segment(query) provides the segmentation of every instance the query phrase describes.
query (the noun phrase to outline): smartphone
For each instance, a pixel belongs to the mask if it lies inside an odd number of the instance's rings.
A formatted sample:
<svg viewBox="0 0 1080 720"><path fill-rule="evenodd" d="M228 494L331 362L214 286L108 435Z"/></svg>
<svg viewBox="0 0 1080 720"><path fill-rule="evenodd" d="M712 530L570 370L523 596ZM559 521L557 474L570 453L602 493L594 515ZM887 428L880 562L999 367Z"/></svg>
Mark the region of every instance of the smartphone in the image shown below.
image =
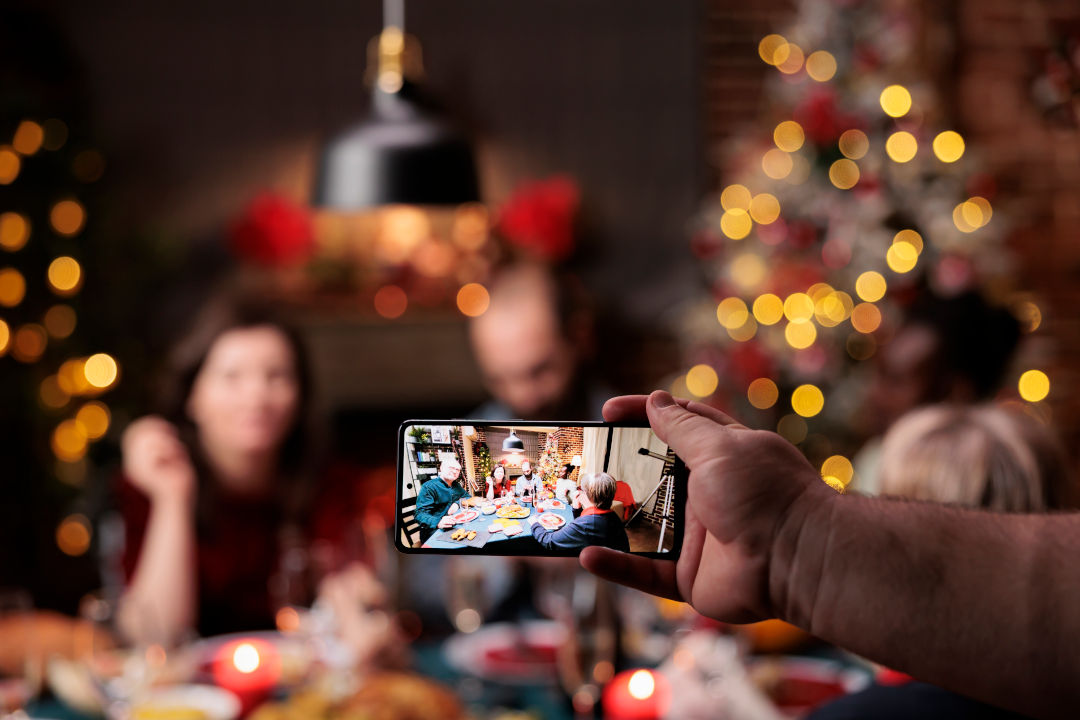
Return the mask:
<svg viewBox="0 0 1080 720"><path fill-rule="evenodd" d="M576 556L585 546L601 545L644 556L674 560L678 557L683 536L687 471L685 465L646 423L443 420L408 420L399 427L395 544L403 553L541 556Z"/></svg>

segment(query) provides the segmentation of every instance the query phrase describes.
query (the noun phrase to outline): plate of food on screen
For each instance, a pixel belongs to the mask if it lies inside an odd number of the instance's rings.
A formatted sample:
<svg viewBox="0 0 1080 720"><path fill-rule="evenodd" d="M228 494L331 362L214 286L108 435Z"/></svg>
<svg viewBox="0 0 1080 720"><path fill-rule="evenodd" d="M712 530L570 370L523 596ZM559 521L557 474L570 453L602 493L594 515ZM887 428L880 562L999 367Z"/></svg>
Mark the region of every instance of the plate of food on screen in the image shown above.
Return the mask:
<svg viewBox="0 0 1080 720"><path fill-rule="evenodd" d="M566 507L566 504L556 499L549 499L538 504L536 509L543 511L562 509Z"/></svg>
<svg viewBox="0 0 1080 720"><path fill-rule="evenodd" d="M530 514L530 509L521 505L515 504L505 506L497 510L496 515L501 518L520 519L527 518Z"/></svg>
<svg viewBox="0 0 1080 720"><path fill-rule="evenodd" d="M538 521L545 529L553 531L558 529L565 524L566 520L562 517L553 513L545 513L538 518Z"/></svg>
<svg viewBox="0 0 1080 720"><path fill-rule="evenodd" d="M497 507L495 503L489 503L481 506L481 511L484 515L488 515L496 513Z"/></svg>
<svg viewBox="0 0 1080 720"><path fill-rule="evenodd" d="M462 524L470 522L478 517L480 513L475 510L466 510L458 513L452 516L454 521L457 523Z"/></svg>

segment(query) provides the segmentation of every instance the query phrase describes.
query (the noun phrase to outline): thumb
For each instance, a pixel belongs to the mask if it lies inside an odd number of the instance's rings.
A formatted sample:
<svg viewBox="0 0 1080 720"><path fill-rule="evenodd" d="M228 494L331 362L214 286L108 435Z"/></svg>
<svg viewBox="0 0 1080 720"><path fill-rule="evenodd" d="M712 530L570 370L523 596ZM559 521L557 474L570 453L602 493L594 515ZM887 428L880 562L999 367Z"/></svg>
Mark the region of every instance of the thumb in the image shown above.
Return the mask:
<svg viewBox="0 0 1080 720"><path fill-rule="evenodd" d="M681 406L667 391L654 391L648 398L646 409L650 424L660 439L668 444L690 468L716 455L717 436L725 430L720 423Z"/></svg>

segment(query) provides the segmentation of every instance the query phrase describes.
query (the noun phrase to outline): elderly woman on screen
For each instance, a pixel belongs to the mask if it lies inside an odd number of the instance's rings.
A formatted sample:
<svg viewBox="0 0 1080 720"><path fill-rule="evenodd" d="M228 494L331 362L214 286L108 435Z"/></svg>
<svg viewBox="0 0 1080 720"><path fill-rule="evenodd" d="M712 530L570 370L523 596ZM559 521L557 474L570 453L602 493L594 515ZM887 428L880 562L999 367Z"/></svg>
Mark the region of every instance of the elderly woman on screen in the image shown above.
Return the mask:
<svg viewBox="0 0 1080 720"><path fill-rule="evenodd" d="M582 508L580 515L558 530L548 530L538 523L532 525L532 534L544 549L565 551L578 550L591 545L600 545L623 551L629 551L629 542L621 520L611 507L616 491L616 481L611 475L601 472L583 474L580 483L581 489L574 503Z"/></svg>

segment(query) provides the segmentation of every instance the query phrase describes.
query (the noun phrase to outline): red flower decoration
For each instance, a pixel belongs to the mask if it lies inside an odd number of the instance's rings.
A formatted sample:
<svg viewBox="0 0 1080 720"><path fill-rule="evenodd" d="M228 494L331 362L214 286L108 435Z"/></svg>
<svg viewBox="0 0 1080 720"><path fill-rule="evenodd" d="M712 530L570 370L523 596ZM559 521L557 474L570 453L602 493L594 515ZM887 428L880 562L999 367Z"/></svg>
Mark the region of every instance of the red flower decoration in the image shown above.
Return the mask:
<svg viewBox="0 0 1080 720"><path fill-rule="evenodd" d="M579 189L573 180L563 175L526 184L519 187L501 209L496 227L498 232L509 244L544 260L557 261L567 258L574 250L574 225L580 198Z"/></svg>
<svg viewBox="0 0 1080 720"><path fill-rule="evenodd" d="M241 217L231 225L229 233L230 247L239 258L267 266L289 266L298 264L309 258L314 246L314 238L310 214L306 208L283 197L270 193L262 193L254 199Z"/></svg>

